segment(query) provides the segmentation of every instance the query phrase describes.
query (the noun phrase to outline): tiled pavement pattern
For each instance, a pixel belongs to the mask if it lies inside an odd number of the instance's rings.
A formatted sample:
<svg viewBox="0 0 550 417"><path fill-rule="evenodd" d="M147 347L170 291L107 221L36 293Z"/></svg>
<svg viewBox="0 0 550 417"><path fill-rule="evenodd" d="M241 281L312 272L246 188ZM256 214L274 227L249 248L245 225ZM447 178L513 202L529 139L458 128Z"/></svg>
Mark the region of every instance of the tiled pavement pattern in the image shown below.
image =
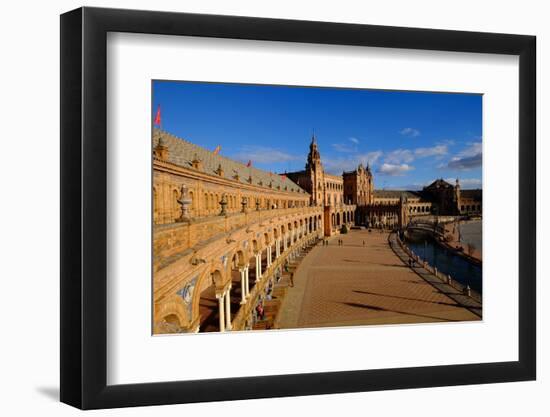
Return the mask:
<svg viewBox="0 0 550 417"><path fill-rule="evenodd" d="M403 263L392 250L388 242L388 234L384 233L353 230L350 234L332 237L328 246L317 245L303 260L296 271L293 288L289 288L275 325L276 328L295 328L369 324L390 324L474 320L480 319L477 315L462 306L456 301L437 289ZM337 239L343 239L343 246L338 246Z"/></svg>
<svg viewBox="0 0 550 417"><path fill-rule="evenodd" d="M414 271L426 281L428 282L438 290L445 294L459 304L467 308L481 318L482 314L482 304L471 297L469 297L450 285L444 282L439 278L422 267L417 263L413 268ZM391 247L405 265L408 261L409 257L398 244L395 233L389 236L389 242Z"/></svg>

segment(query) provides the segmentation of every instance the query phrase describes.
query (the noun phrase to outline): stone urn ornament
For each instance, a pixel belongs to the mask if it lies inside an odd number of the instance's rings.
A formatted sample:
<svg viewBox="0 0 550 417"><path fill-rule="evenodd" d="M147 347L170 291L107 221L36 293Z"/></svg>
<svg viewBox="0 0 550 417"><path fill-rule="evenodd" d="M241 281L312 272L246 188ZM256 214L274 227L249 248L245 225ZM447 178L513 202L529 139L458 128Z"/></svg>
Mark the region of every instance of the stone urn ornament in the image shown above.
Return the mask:
<svg viewBox="0 0 550 417"><path fill-rule="evenodd" d="M220 207L220 216L225 216L226 214L226 207L228 203L227 200L226 194L224 194L223 193L222 198L219 203Z"/></svg>
<svg viewBox="0 0 550 417"><path fill-rule="evenodd" d="M189 196L189 192L187 186L182 185L180 189L180 198L176 201L181 205L181 210L180 217L175 222L189 222L191 219L190 214L190 210L189 208L193 200Z"/></svg>

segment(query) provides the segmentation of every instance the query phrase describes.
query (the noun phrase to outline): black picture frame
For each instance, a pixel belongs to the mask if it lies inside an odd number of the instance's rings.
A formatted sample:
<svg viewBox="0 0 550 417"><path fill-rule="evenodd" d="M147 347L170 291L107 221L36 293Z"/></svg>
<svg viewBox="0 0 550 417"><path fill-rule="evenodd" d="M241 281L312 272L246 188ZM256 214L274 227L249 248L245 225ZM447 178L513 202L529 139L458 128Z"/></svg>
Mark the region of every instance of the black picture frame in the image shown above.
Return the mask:
<svg viewBox="0 0 550 417"><path fill-rule="evenodd" d="M536 38L531 36L273 19L96 8L85 7L63 14L61 18L61 307L61 401L79 408L89 409L276 397L533 380L536 376L536 118ZM517 55L519 59L519 319L519 361L301 374L262 376L108 386L106 382L107 368L107 172L106 49L108 32L120 32L345 45Z"/></svg>

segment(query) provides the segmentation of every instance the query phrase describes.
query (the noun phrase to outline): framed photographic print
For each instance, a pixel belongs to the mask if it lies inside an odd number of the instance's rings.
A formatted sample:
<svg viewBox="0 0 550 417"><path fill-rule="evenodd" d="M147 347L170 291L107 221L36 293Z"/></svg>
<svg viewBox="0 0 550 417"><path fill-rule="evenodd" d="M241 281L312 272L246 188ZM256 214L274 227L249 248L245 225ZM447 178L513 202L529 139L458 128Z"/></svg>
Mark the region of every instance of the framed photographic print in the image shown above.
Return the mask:
<svg viewBox="0 0 550 417"><path fill-rule="evenodd" d="M535 378L535 38L529 36L128 10L83 8L61 15L61 222L61 401L85 409L531 380Z"/></svg>

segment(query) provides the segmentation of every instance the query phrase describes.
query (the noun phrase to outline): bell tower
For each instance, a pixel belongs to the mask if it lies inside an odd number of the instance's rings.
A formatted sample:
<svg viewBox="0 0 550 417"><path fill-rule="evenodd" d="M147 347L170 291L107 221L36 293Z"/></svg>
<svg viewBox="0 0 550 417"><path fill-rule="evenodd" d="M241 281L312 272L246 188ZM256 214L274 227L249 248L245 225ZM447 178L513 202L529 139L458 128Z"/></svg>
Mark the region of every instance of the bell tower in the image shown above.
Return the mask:
<svg viewBox="0 0 550 417"><path fill-rule="evenodd" d="M459 180L457 177L455 184L454 191L454 196L453 200L455 207L455 212L460 215L461 199L461 190Z"/></svg>
<svg viewBox="0 0 550 417"><path fill-rule="evenodd" d="M370 205L374 204L374 180L373 175L368 162L367 164L366 170L367 186L367 200L365 204Z"/></svg>
<svg viewBox="0 0 550 417"><path fill-rule="evenodd" d="M324 172L318 147L315 136L313 133L306 165L306 172L311 182L311 205L324 205Z"/></svg>

